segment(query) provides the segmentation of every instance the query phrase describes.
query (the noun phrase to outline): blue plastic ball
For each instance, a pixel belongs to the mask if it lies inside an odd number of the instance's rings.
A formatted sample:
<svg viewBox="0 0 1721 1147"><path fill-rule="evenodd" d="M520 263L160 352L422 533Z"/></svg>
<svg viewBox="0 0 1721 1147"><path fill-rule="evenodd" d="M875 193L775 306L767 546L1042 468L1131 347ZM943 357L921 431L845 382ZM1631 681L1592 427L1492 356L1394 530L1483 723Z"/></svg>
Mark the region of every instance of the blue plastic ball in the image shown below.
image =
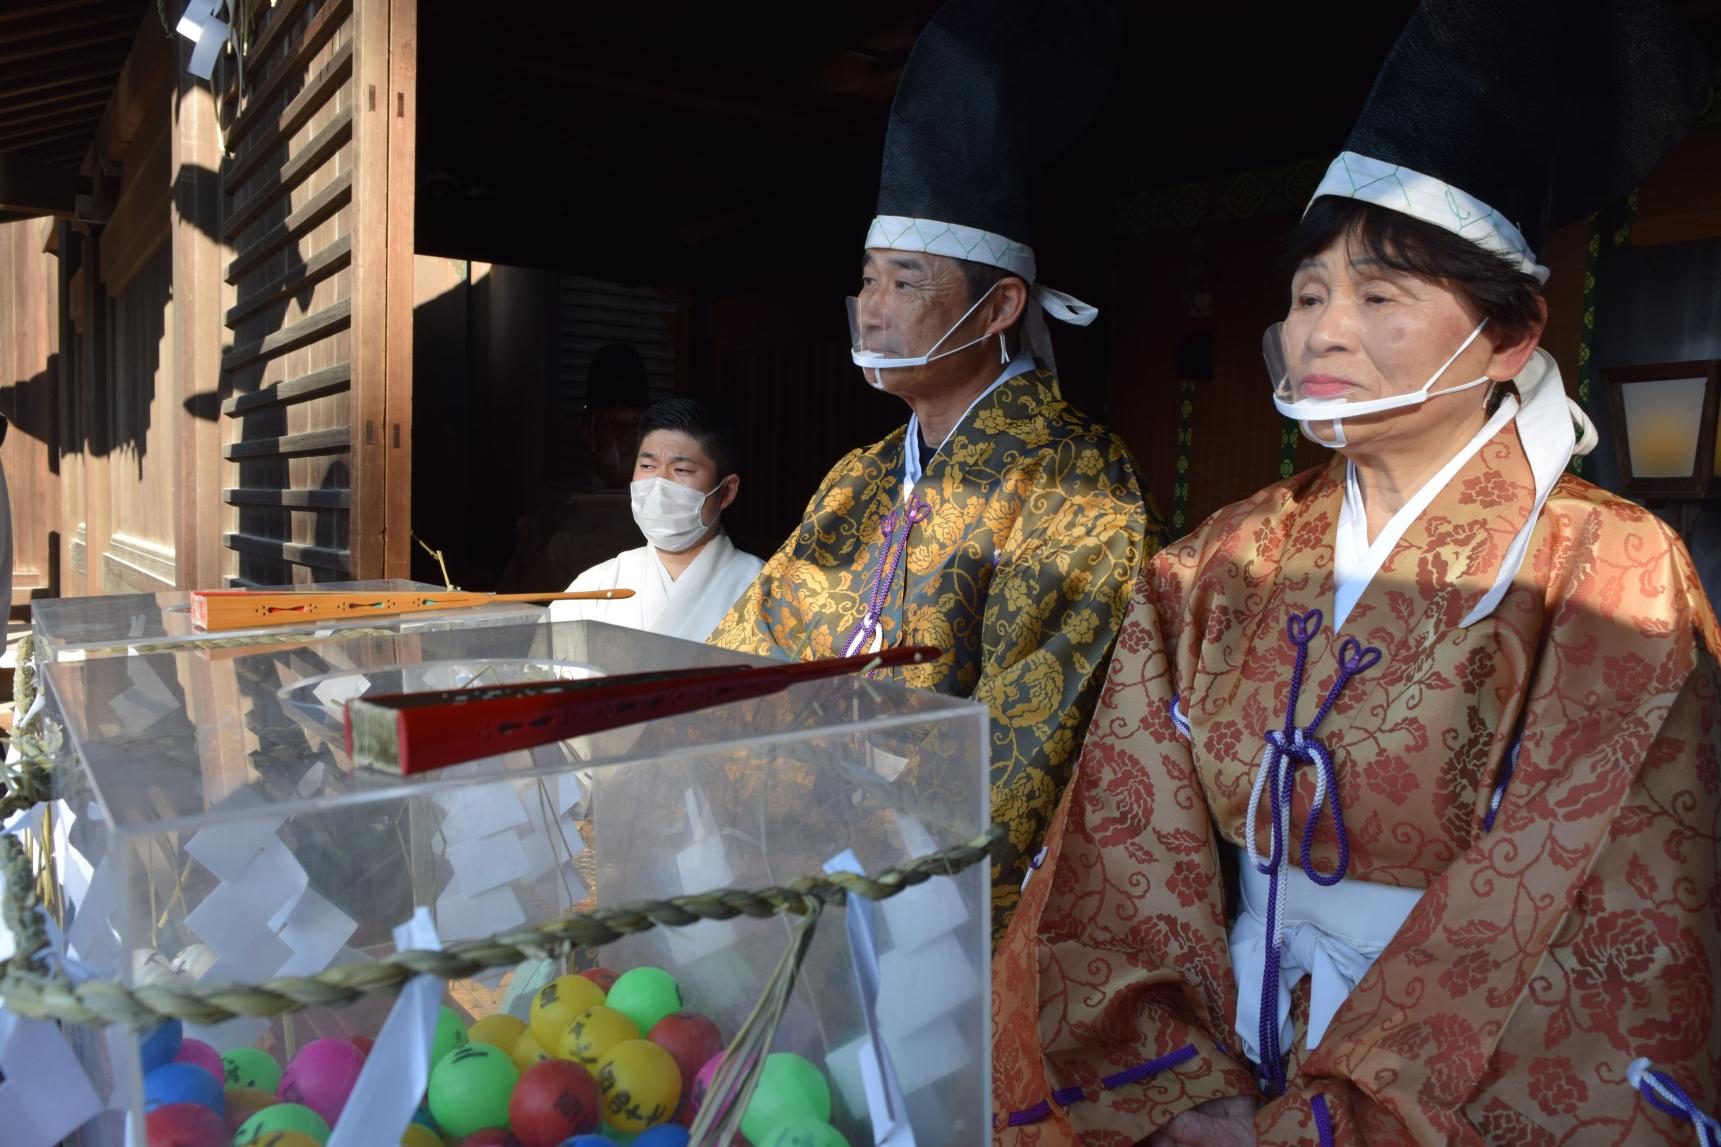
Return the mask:
<svg viewBox="0 0 1721 1147"><path fill-rule="evenodd" d="M591 1134L585 1134L565 1140L558 1147L617 1147L614 1141L603 1135Z"/></svg>
<svg viewBox="0 0 1721 1147"><path fill-rule="evenodd" d="M440 1136L441 1130L429 1110L427 1103L422 1103L410 1121L423 1125Z"/></svg>
<svg viewBox="0 0 1721 1147"><path fill-rule="evenodd" d="M140 1042L140 1055L143 1071L147 1073L174 1061L183 1043L183 1025L179 1019L171 1019L160 1025Z"/></svg>
<svg viewBox="0 0 1721 1147"><path fill-rule="evenodd" d="M637 1136L633 1141L633 1147L687 1147L690 1137L687 1129L676 1124L666 1123L651 1128Z"/></svg>
<svg viewBox="0 0 1721 1147"><path fill-rule="evenodd" d="M225 1117L226 1105L223 1084L204 1068L194 1063L168 1063L147 1073L144 1078L145 1111L152 1111L159 1107L173 1104L188 1103L205 1107Z"/></svg>

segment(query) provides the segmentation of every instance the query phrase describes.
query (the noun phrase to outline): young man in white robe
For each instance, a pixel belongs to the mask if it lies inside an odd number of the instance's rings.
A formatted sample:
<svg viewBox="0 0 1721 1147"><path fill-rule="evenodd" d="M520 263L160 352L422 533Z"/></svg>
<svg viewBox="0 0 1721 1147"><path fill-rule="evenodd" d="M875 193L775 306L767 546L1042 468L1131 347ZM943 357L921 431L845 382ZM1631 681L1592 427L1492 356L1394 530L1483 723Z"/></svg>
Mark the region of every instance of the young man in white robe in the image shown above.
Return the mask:
<svg viewBox="0 0 1721 1147"><path fill-rule="evenodd" d="M642 418L630 492L632 517L649 544L624 552L581 573L568 588L573 591L613 588L634 589L633 598L612 602L556 602L552 607L552 620L599 620L702 643L763 567L759 558L736 549L721 526L721 512L733 503L740 487L733 434L727 423L708 407L692 399L672 399L651 406Z"/></svg>

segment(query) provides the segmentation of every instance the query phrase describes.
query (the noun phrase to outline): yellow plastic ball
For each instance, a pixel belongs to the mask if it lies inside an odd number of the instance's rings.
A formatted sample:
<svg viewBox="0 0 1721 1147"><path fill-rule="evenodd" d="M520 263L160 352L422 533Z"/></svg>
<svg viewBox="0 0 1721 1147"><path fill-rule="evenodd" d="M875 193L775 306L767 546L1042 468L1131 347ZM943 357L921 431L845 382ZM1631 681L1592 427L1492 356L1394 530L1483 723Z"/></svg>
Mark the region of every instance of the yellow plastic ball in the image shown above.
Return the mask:
<svg viewBox="0 0 1721 1147"><path fill-rule="evenodd" d="M578 1062L592 1071L610 1050L625 1041L640 1040L643 1034L632 1020L618 1011L601 1005L588 1010L574 1017L560 1038L557 1048L557 1058Z"/></svg>
<svg viewBox="0 0 1721 1147"><path fill-rule="evenodd" d="M274 1092L260 1089L235 1086L225 1089L226 1116L230 1130L235 1131L256 1112L281 1102Z"/></svg>
<svg viewBox="0 0 1721 1147"><path fill-rule="evenodd" d="M674 1059L667 1050L646 1040L632 1039L615 1045L600 1061L595 1074L603 1097L605 1122L624 1132L638 1133L669 1120L677 1108L682 1088L679 1072Z"/></svg>
<svg viewBox="0 0 1721 1147"><path fill-rule="evenodd" d="M563 975L548 984L533 997L530 1012L529 1029L540 1046L547 1050L554 1049L573 1018L581 1012L605 1004L605 993L590 980L576 975Z"/></svg>
<svg viewBox="0 0 1721 1147"><path fill-rule="evenodd" d="M522 1032L509 1052L512 1059L522 1073L537 1063L552 1057L537 1041L529 1029Z"/></svg>
<svg viewBox="0 0 1721 1147"><path fill-rule="evenodd" d="M422 1124L414 1122L408 1125L400 1138L400 1147L444 1147L443 1142L439 1136Z"/></svg>
<svg viewBox="0 0 1721 1147"><path fill-rule="evenodd" d="M468 1033L470 1042L488 1044L510 1053L522 1033L527 1030L526 1022L503 1012L480 1019L471 1026Z"/></svg>

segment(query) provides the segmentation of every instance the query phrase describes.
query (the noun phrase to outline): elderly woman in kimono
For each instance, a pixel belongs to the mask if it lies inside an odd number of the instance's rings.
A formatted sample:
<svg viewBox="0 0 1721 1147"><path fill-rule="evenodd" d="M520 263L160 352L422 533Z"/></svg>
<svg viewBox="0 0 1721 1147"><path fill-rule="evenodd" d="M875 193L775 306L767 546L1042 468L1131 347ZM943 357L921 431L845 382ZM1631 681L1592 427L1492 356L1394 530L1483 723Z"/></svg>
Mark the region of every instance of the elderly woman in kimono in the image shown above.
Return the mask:
<svg viewBox="0 0 1721 1147"><path fill-rule="evenodd" d="M1696 116L1705 86L1660 3L1425 0L1388 62L1360 122L1292 237L1289 311L1266 339L1275 403L1334 458L1221 511L1147 564L1085 746L994 966L995 1111L998 1141L1013 1144L1687 1143L1721 1093L1721 1035L1716 1002L1721 766L1716 620L1679 538L1653 515L1566 472L1595 434L1538 342L1545 318L1541 268L1519 221L1591 211L1639 180ZM1555 153L1566 120L1582 126L1584 170L1566 176Z"/></svg>

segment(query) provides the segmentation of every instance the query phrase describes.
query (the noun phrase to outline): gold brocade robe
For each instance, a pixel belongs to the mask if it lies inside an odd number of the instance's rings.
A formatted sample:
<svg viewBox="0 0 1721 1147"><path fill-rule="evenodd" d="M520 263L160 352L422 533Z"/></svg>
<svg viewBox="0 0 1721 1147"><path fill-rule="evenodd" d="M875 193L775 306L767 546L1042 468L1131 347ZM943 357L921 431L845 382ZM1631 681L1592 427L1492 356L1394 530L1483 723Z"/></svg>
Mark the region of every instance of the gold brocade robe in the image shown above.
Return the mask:
<svg viewBox="0 0 1721 1147"><path fill-rule="evenodd" d="M1310 645L1296 724L1306 726L1337 677L1339 641L1352 636L1382 651L1379 663L1351 680L1318 732L1333 754L1349 844L1349 877L1427 891L1309 1052L1306 992L1295 993L1287 1092L1256 1115L1261 1144L1316 1143L1315 1096L1323 1096L1337 1144L1689 1143L1693 1129L1648 1106L1624 1080L1628 1064L1646 1056L1707 1107L1721 1094L1721 1020L1715 995L1721 923L1721 726L1715 618L1679 539L1649 512L1566 474L1557 481L1508 593L1491 615L1464 629L1458 624L1492 584L1507 544L1531 511L1534 495L1519 439L1510 425L1457 473L1395 547L1338 634L1328 623ZM1085 748L1049 831L1047 850L994 961L994 1091L1000 1143L1128 1147L1199 1102L1257 1091L1232 1029L1239 987L1230 962L1221 851L1246 842L1247 806L1268 730L1283 724L1295 654L1285 635L1288 615L1332 607L1334 537L1344 495L1345 462L1340 458L1223 510L1152 560L1138 586ZM1289 859L1295 865L1314 783L1299 771ZM1335 834L1324 812L1310 850L1320 872L1336 867ZM1099 1080L1169 1055L1183 1059L1136 1082ZM1186 739L1169 718L1174 697L1191 725ZM1497 819L1486 828L1492 796L1505 782ZM1344 896L1346 881L1315 895Z"/></svg>
<svg viewBox="0 0 1721 1147"><path fill-rule="evenodd" d="M883 647L925 643L944 651L938 661L897 671L907 684L980 700L989 707L992 817L1008 826L1008 841L993 863L995 927L1013 908L1031 849L1041 838L1087 724L1139 565L1162 538L1158 514L1141 494L1132 457L1120 439L1061 400L1051 373L1037 370L1008 380L977 402L930 462L914 491L932 510L909 534L906 557L882 615ZM784 543L710 638L713 644L751 653L808 660L839 655L865 611L882 545L881 521L903 501L904 430L838 461L812 498L800 528Z"/></svg>

